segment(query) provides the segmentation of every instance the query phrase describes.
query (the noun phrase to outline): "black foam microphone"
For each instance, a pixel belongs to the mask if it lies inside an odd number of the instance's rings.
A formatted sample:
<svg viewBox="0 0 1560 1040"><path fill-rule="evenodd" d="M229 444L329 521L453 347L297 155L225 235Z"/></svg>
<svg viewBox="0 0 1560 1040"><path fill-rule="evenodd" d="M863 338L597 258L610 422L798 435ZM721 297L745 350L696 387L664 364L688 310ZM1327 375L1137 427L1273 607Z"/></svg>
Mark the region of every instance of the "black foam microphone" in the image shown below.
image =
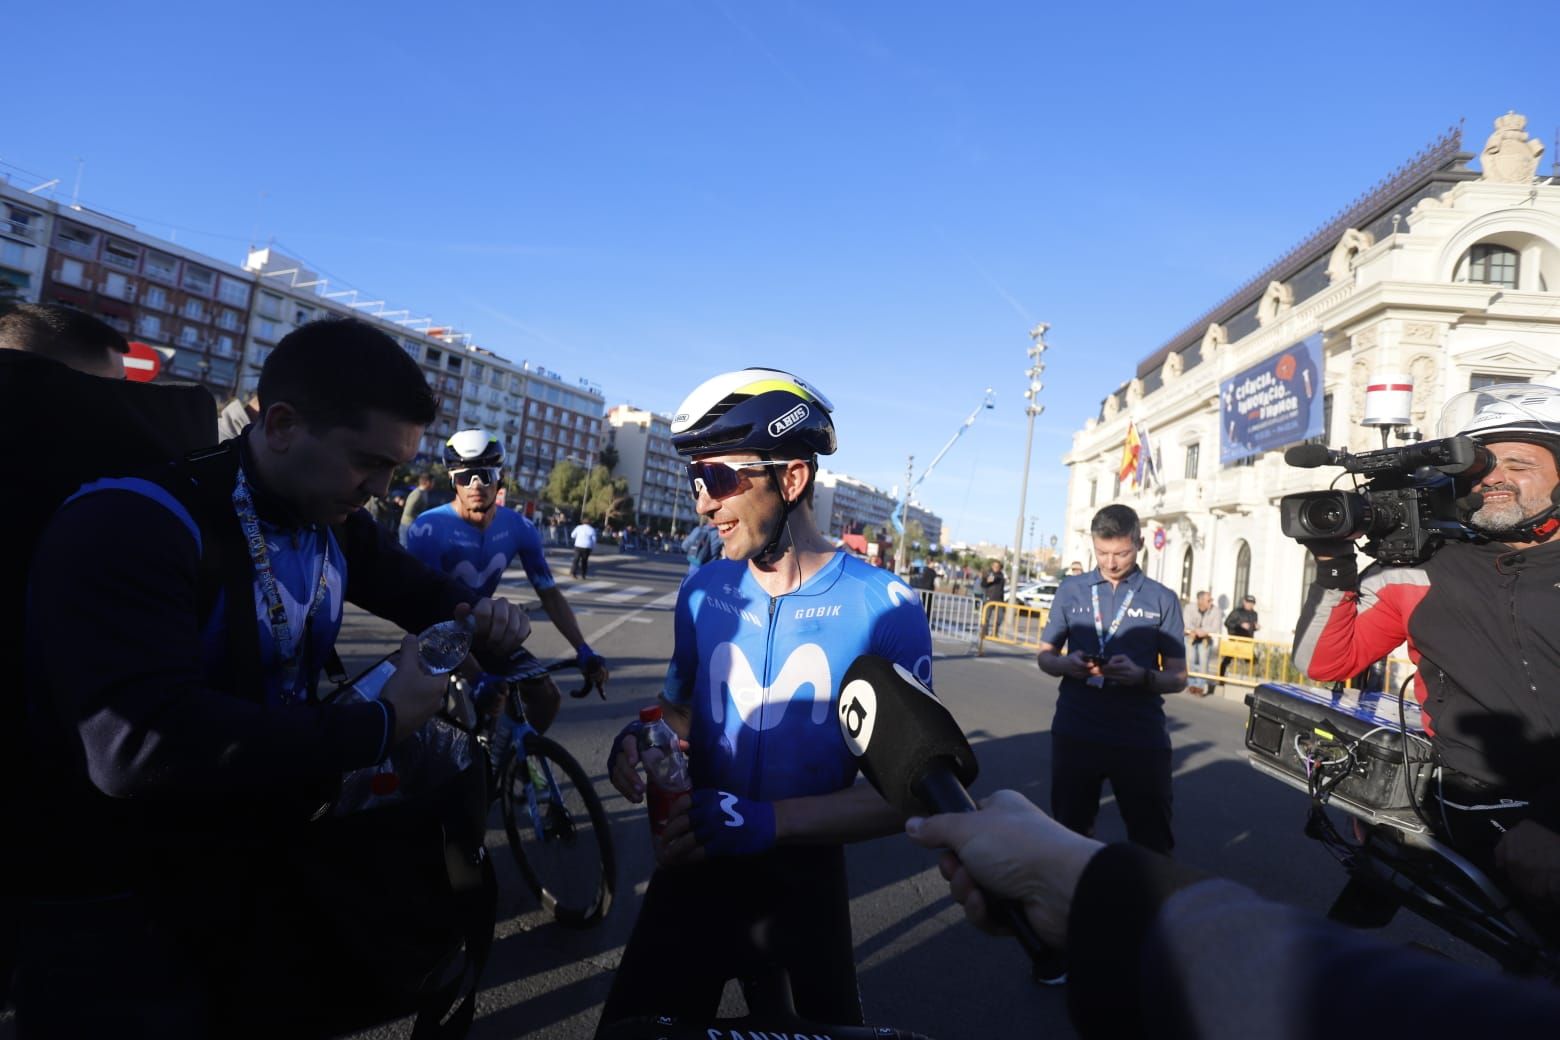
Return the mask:
<svg viewBox="0 0 1560 1040"><path fill-rule="evenodd" d="M1300 468L1317 468L1323 466L1337 464L1346 453L1337 452L1318 444L1302 444L1285 449L1284 460L1290 466Z"/></svg>
<svg viewBox="0 0 1560 1040"><path fill-rule="evenodd" d="M893 807L908 815L973 812L978 808L967 789L979 772L974 754L958 723L933 692L902 667L877 655L858 656L844 675L839 700L839 719L842 735L869 782ZM1037 935L1017 902L986 896L993 918L1006 922L1034 961L1049 959L1054 954Z"/></svg>

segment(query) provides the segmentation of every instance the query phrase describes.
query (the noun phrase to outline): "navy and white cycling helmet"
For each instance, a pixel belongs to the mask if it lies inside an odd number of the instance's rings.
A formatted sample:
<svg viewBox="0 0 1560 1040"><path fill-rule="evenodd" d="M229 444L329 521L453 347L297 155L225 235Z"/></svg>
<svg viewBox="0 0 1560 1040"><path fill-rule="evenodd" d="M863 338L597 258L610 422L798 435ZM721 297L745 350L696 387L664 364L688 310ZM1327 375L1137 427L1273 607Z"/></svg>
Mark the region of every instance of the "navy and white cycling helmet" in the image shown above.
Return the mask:
<svg viewBox="0 0 1560 1040"><path fill-rule="evenodd" d="M487 468L502 468L504 464L504 452L502 443L494 433L480 429L468 429L456 433L448 439L444 448L444 464L448 470Z"/></svg>
<svg viewBox="0 0 1560 1040"><path fill-rule="evenodd" d="M686 458L703 454L752 451L763 454L799 448L808 454L827 455L835 453L837 442L831 415L833 405L814 386L794 374L770 368L750 368L714 376L696 387L676 410L671 425L675 450Z"/></svg>

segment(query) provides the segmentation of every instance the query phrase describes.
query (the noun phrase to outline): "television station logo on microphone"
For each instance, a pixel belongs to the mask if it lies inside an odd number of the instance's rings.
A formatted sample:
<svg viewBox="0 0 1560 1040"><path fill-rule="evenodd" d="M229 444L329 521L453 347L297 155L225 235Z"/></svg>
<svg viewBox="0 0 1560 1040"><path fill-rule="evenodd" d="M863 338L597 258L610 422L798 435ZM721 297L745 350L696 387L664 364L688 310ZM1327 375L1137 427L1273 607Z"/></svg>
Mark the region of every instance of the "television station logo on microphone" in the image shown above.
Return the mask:
<svg viewBox="0 0 1560 1040"><path fill-rule="evenodd" d="M839 719L842 736L853 755L859 758L865 755L872 739L878 708L878 693L872 682L864 678L857 678L847 683L841 691L839 701ZM884 661L882 663L891 664L896 677L910 688L918 691L940 705L940 701L932 690L900 664Z"/></svg>

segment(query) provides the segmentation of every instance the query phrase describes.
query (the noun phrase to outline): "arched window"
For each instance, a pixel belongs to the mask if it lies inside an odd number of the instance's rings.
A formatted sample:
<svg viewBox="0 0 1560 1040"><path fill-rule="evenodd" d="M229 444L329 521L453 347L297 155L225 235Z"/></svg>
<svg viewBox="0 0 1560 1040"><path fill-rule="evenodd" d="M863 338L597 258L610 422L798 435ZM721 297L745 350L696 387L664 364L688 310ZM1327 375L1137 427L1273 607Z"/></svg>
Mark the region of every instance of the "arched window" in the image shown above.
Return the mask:
<svg viewBox="0 0 1560 1040"><path fill-rule="evenodd" d="M1240 605L1250 590L1251 551L1249 544L1242 539L1238 544L1233 594L1232 609Z"/></svg>
<svg viewBox="0 0 1560 1040"><path fill-rule="evenodd" d="M1189 547L1184 551L1180 581L1180 596L1183 601L1189 601L1192 594L1193 549Z"/></svg>
<svg viewBox="0 0 1560 1040"><path fill-rule="evenodd" d="M1482 243L1472 247L1466 257L1464 270L1465 276L1463 280L1472 283L1492 285L1515 289L1518 284L1519 253L1508 246L1486 243Z"/></svg>

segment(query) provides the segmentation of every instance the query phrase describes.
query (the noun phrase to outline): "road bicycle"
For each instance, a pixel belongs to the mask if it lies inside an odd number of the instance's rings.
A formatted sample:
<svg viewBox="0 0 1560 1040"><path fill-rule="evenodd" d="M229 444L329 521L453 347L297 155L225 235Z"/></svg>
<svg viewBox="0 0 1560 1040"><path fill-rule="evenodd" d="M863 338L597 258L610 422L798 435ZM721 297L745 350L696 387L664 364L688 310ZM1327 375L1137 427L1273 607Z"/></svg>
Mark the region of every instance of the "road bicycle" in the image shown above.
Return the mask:
<svg viewBox="0 0 1560 1040"><path fill-rule="evenodd" d="M552 673L578 666L572 658L545 664L522 648L492 677L502 681L507 695L503 714L483 719L476 726L477 738L489 755L490 797L500 803L509 846L524 882L560 925L583 929L599 923L610 909L616 881L616 861L607 817L588 773L559 743L537 732L526 717L521 692L525 686L545 679ZM590 683L570 695L578 698L589 692Z"/></svg>

